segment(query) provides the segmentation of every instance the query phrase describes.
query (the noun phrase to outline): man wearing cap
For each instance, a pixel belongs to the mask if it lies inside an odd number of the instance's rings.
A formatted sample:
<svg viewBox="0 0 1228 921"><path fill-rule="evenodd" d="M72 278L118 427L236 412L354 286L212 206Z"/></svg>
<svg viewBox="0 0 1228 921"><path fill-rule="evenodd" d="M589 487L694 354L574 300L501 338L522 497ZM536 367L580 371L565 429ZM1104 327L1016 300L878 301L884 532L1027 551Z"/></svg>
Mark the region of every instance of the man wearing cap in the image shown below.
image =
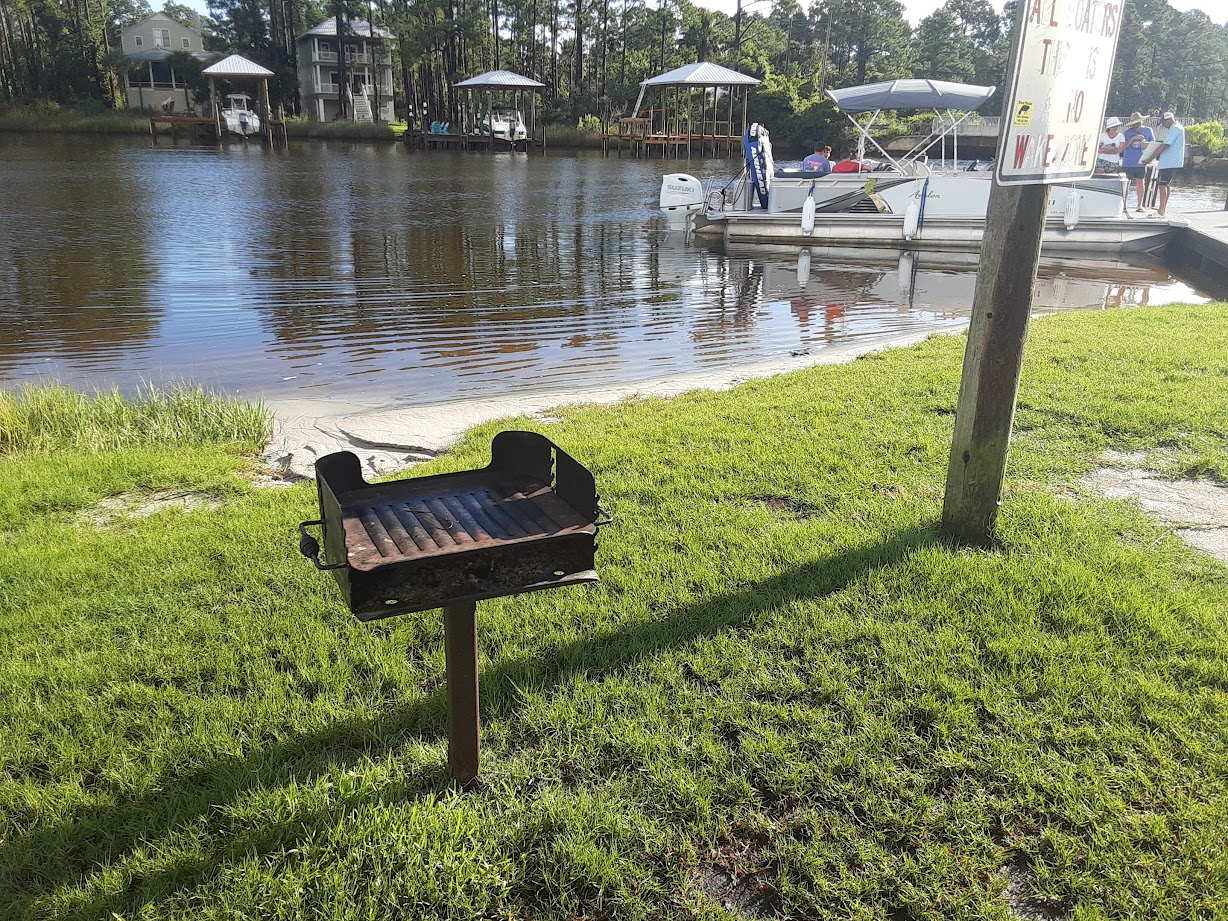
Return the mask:
<svg viewBox="0 0 1228 921"><path fill-rule="evenodd" d="M1101 135L1096 169L1097 173L1120 173L1122 164L1122 152L1125 142L1120 130L1121 120L1115 117L1110 117L1105 124L1105 130Z"/></svg>
<svg viewBox="0 0 1228 921"><path fill-rule="evenodd" d="M1134 181L1136 193L1136 210L1141 213L1144 209L1145 168L1141 162L1142 155L1148 144L1154 141L1154 135L1151 129L1143 124L1143 116L1136 111L1129 116L1123 136L1126 145L1122 153L1123 168L1127 176ZM1123 205L1128 208L1128 198L1129 186L1123 192Z"/></svg>
<svg viewBox="0 0 1228 921"><path fill-rule="evenodd" d="M1140 161L1144 166L1152 160L1156 160L1159 170L1158 184L1159 198L1158 216L1165 217L1168 202L1171 180L1184 165L1185 128L1175 120L1174 112L1164 112L1162 118L1166 132L1159 148L1152 156Z"/></svg>

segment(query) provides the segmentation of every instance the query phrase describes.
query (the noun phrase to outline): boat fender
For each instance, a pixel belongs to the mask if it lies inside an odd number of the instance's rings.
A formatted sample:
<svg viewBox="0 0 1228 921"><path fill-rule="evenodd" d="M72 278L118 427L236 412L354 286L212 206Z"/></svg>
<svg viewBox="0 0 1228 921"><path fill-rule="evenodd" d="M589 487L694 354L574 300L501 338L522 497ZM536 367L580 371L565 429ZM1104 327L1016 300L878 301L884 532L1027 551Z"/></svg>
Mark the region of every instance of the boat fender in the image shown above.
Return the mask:
<svg viewBox="0 0 1228 921"><path fill-rule="evenodd" d="M816 184L812 181L809 192L802 209L801 229L803 233L809 235L813 233L815 225L816 204L814 196Z"/></svg>
<svg viewBox="0 0 1228 921"><path fill-rule="evenodd" d="M1079 222L1080 216L1080 210L1081 196L1073 185L1068 194L1063 215L1064 225L1068 231L1075 229Z"/></svg>
<svg viewBox="0 0 1228 921"><path fill-rule="evenodd" d="M812 254L810 248L802 248L799 253L796 271L797 284L804 287L810 278Z"/></svg>
<svg viewBox="0 0 1228 921"><path fill-rule="evenodd" d="M919 227L920 217L920 205L916 202L911 202L908 206L905 213L903 223L903 235L905 240L912 241L917 235Z"/></svg>

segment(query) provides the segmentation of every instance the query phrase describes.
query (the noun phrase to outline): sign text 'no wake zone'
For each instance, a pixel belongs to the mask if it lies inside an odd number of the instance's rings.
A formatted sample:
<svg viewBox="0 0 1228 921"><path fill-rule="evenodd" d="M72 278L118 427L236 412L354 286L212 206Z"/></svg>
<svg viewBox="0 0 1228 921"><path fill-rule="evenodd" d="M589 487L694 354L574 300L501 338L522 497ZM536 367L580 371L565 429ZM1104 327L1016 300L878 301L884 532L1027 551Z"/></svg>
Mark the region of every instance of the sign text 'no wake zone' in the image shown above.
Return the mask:
<svg viewBox="0 0 1228 921"><path fill-rule="evenodd" d="M1094 170L1125 0L1021 0L1025 7L1022 30L1002 118L1003 128L996 172L1000 183L1045 183L1090 177Z"/></svg>

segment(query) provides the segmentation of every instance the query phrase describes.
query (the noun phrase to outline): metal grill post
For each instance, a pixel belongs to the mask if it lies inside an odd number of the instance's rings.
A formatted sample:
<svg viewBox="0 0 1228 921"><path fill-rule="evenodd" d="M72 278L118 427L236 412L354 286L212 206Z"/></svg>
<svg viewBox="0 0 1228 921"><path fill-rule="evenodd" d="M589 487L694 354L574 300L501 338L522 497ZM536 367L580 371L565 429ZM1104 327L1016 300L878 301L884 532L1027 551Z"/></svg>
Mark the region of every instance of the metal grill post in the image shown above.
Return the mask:
<svg viewBox="0 0 1228 921"><path fill-rule="evenodd" d="M458 783L465 784L470 782L478 775L480 754L479 739L480 716L479 711L477 634L476 602L469 601L444 607L446 676L448 709L449 763L451 774Z"/></svg>

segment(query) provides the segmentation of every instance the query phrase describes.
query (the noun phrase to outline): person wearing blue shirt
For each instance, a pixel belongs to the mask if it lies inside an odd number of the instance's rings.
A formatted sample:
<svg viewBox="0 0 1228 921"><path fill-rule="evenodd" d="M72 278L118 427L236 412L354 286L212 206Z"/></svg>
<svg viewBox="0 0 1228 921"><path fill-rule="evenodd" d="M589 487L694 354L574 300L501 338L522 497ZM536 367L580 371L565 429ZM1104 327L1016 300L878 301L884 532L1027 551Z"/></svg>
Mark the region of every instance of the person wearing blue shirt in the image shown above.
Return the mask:
<svg viewBox="0 0 1228 921"><path fill-rule="evenodd" d="M1158 216L1165 217L1168 202L1171 180L1184 165L1185 128L1175 118L1173 112L1164 112L1162 118L1166 131L1161 145L1154 155L1140 161L1144 166L1152 160L1156 160L1159 170L1158 182L1159 200Z"/></svg>
<svg viewBox="0 0 1228 921"><path fill-rule="evenodd" d="M1136 192L1138 213L1144 211L1145 168L1141 163L1142 155L1148 144L1154 141L1154 135L1151 129L1143 124L1144 119L1140 112L1135 111L1130 116L1124 133L1125 147L1122 152L1123 169L1128 178L1133 180ZM1124 191L1123 205L1128 208L1128 199L1129 185Z"/></svg>
<svg viewBox="0 0 1228 921"><path fill-rule="evenodd" d="M830 145L824 145L821 141L816 143L815 152L803 161L802 166L803 172L825 175L831 172L832 166L829 158L831 150Z"/></svg>

